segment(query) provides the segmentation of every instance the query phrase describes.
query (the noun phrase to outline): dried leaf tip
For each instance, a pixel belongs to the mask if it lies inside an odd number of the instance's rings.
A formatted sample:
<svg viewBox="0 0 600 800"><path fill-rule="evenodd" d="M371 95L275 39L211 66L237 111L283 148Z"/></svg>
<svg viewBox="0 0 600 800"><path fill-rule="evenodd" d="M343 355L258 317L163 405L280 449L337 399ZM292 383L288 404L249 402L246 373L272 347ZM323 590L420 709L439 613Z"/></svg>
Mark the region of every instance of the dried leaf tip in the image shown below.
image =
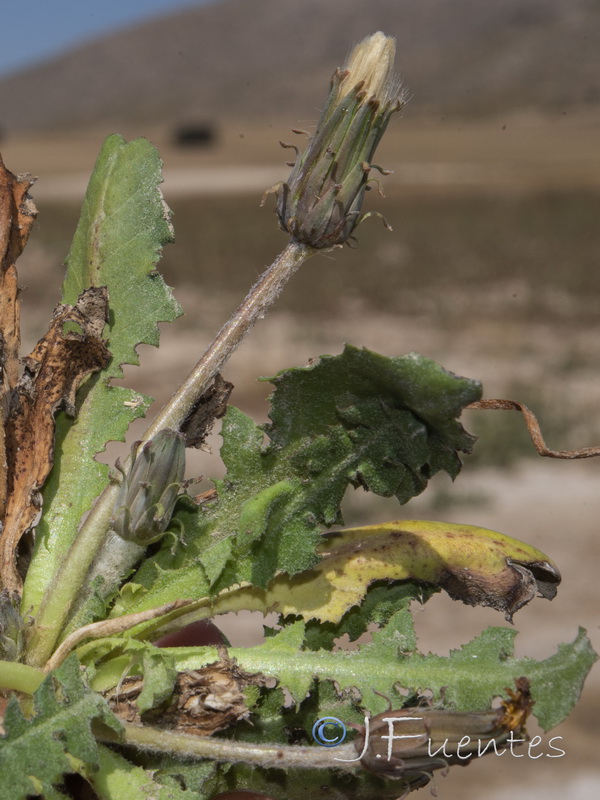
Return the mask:
<svg viewBox="0 0 600 800"><path fill-rule="evenodd" d="M379 32L365 39L354 48L344 68L334 71L328 98L320 117L316 131L302 155L298 152L289 181L274 188L278 196L277 210L280 226L299 242L319 249L330 248L348 241L354 229L367 215L360 215L363 197L371 182L370 173L375 152L392 114L401 107L400 84L394 73L395 40Z"/></svg>

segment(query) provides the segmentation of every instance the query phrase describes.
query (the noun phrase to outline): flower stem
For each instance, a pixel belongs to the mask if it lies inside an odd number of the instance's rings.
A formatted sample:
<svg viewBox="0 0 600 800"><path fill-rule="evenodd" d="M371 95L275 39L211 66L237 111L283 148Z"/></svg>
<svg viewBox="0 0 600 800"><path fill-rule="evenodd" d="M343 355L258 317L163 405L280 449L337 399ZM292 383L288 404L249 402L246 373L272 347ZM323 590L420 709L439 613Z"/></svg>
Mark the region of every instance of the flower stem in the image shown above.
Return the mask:
<svg viewBox="0 0 600 800"><path fill-rule="evenodd" d="M294 768L317 769L334 769L348 771L355 771L358 765L357 751L351 742L332 748L309 746L248 743L210 737L201 737L188 734L167 731L149 726L124 723L121 743L132 745L142 749L164 752L184 758L209 759L223 763L241 762L267 768L290 769Z"/></svg>
<svg viewBox="0 0 600 800"><path fill-rule="evenodd" d="M267 268L251 289L237 310L219 332L214 340L186 379L157 415L143 437L146 442L164 428L179 428L198 400L208 389L214 378L256 322L264 317L281 292L284 286L305 260L317 252L309 246L291 240L271 266Z"/></svg>
<svg viewBox="0 0 600 800"><path fill-rule="evenodd" d="M178 430L224 365L256 322L266 314L279 295L285 284L305 260L318 251L292 239L271 266L267 268L251 289L243 302L221 330L182 384L158 414L143 436L143 441L148 441L164 428ZM91 564L105 541L119 485L111 483L105 488L83 524L60 569L45 595L38 614L34 631L27 645L25 656L27 663L40 667L44 665L52 653L71 611L72 606L80 592Z"/></svg>

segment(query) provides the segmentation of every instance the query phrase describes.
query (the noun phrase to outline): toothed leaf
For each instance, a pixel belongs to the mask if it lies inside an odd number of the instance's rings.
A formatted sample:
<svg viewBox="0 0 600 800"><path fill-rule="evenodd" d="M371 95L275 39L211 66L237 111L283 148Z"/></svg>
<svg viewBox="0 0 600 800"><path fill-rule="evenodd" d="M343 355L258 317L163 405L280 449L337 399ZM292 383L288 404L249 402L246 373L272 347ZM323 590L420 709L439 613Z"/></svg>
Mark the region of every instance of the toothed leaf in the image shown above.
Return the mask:
<svg viewBox="0 0 600 800"><path fill-rule="evenodd" d="M141 343L159 345L158 322L174 320L181 312L169 289L155 270L163 245L172 240L172 226L159 187L161 180L161 161L155 148L143 138L128 143L119 135L106 138L90 180L79 222L68 258L62 297L64 303L74 303L82 290L90 286L107 286L109 295L109 322L104 333L108 339L112 358L107 368L91 378L77 395L77 416L75 421L61 412L57 419L56 446L57 460L43 490L44 515L37 529L36 546L25 584L23 606L29 614L35 614L43 596L75 536L82 516L108 482L108 467L94 459L110 440L122 441L131 422L145 413L152 399L126 388L110 386L111 379L122 377L122 364L139 364L136 346Z"/></svg>
<svg viewBox="0 0 600 800"><path fill-rule="evenodd" d="M0 797L24 800L33 795L51 799L60 796L53 785L60 783L64 775L75 772L85 773L98 765L98 746L91 729L93 721L100 721L117 733L122 727L101 696L87 688L80 678L80 669L76 658L72 657L46 678L34 694L34 715L26 718L15 696L11 697L4 718L5 735L0 738Z"/></svg>
<svg viewBox="0 0 600 800"><path fill-rule="evenodd" d="M264 428L270 440L265 446L263 430L238 410L230 407L223 421L221 454L227 468L225 479L216 483L218 500L191 513L187 508L177 515L184 532L180 549L166 545L157 555L146 562L132 581L147 592L127 595L131 603L120 603L115 613L144 609L178 597L199 598L208 589L213 594L232 584L243 581L264 588L277 572L295 575L317 563L316 549L323 529L342 522L340 506L348 485L361 486L382 496L394 495L403 503L424 489L430 476L443 469L454 477L460 469L459 451L470 452L473 440L456 419L465 405L479 397L480 384L448 373L435 363L418 355L390 358L348 345L340 356L325 356L310 367L285 371L271 379L276 388L272 398L271 423Z"/></svg>

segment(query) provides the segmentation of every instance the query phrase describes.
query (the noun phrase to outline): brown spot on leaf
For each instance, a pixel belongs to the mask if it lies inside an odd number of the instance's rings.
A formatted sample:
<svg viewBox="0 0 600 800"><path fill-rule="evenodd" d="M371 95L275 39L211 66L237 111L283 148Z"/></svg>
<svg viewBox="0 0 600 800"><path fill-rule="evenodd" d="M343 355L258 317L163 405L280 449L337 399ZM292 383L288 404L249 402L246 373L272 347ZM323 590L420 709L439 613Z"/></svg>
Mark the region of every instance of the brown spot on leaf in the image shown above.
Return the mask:
<svg viewBox="0 0 600 800"><path fill-rule="evenodd" d="M4 528L0 541L0 571L5 588L11 592L20 592L21 580L15 566L15 551L22 536L30 529L40 508L40 491L53 464L55 413L61 408L71 415L75 414L75 393L84 378L107 365L111 354L100 337L107 318L107 292L105 287L86 289L80 296L75 306L61 305L56 308L48 332L38 343L30 355L23 359L24 371L10 394L10 406L6 423L6 456L8 468L7 498ZM78 332L63 332L67 323L75 326Z"/></svg>

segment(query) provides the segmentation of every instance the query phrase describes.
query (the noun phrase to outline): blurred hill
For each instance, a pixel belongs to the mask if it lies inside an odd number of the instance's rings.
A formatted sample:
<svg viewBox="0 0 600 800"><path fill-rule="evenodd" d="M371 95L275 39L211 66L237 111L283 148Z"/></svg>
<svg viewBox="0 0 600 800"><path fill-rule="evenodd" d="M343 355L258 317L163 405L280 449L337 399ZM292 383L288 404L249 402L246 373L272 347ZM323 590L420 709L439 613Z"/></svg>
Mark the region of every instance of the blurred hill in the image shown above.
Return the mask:
<svg viewBox="0 0 600 800"><path fill-rule="evenodd" d="M448 0L222 0L214 4L180 12L88 42L60 56L0 81L1 128L6 132L45 131L104 125L154 124L171 120L290 116L299 122L316 118L315 98L321 97L333 67L341 65L351 44L379 28L398 37L397 63L411 93L411 114L430 113L486 114L493 111L535 108L555 111L584 106L600 106L600 55L596 35L600 27L600 3L596 0ZM26 47L27 31L19 32Z"/></svg>

